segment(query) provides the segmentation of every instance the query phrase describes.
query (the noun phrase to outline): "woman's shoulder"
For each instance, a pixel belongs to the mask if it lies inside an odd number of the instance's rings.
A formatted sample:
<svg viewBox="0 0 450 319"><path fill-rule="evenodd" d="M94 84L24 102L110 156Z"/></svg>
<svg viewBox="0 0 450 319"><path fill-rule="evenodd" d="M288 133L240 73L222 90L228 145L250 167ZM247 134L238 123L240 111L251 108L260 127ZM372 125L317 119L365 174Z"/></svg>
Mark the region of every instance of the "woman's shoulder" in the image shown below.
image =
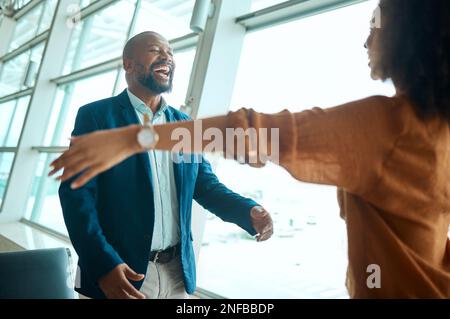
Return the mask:
<svg viewBox="0 0 450 319"><path fill-rule="evenodd" d="M391 97L379 95L376 95L353 101L337 107L338 108L347 112L351 112L355 116L362 120L372 121L380 124L384 124L389 126L393 126L397 129L406 127L415 116L415 112L407 98L400 96L395 96Z"/></svg>
<svg viewBox="0 0 450 319"><path fill-rule="evenodd" d="M359 109L360 111L381 113L386 112L392 114L393 110L409 111L411 108L410 104L406 98L402 96L394 96L392 97L380 95L375 95L352 101L337 107L341 107L355 109Z"/></svg>

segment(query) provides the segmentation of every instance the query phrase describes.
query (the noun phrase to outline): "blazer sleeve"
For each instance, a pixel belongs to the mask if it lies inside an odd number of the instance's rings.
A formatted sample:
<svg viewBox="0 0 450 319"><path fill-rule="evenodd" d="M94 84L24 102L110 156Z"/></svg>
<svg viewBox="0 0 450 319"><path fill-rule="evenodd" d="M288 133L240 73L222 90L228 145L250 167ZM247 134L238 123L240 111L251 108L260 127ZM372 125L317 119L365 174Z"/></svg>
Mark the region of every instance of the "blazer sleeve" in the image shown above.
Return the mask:
<svg viewBox="0 0 450 319"><path fill-rule="evenodd" d="M98 177L94 178L84 186L76 190L70 189L70 184L77 176L61 184L59 190L59 195L65 222L70 238L80 260L80 264L93 282L97 283L99 278L110 271L123 261L115 250L107 241L100 226L98 214L96 207L96 201ZM76 119L75 126L72 135L76 136L84 134L100 129L98 126L92 113L86 106L79 109Z"/></svg>
<svg viewBox="0 0 450 319"><path fill-rule="evenodd" d="M248 198L246 198L232 191L219 181L217 177L212 171L210 163L202 156L194 191L194 199L203 207L225 221L233 223L239 226L250 234L255 236L256 232L252 225L250 215L251 208L260 205Z"/></svg>

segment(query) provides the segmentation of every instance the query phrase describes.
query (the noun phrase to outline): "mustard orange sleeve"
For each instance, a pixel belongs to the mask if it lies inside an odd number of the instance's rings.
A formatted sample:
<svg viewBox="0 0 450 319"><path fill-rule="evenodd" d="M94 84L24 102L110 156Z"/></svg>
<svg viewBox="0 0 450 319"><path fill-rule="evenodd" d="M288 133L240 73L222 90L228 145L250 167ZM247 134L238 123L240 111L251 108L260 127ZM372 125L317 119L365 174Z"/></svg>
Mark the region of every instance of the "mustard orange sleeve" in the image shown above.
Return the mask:
<svg viewBox="0 0 450 319"><path fill-rule="evenodd" d="M389 112L396 111L390 108L388 98L380 97L374 97L328 109L317 108L297 113L292 113L286 110L275 114L269 114L259 113L251 109L242 109L235 112L230 112L227 117L227 128L255 128L261 143L269 145L268 152L278 148L279 156L272 161L288 170L292 176L299 180L306 182L338 186L355 193L362 193L370 187L379 173L383 157L389 153L397 135L401 129L392 125L389 120ZM278 141L273 142L270 132L267 137L260 135L260 129L277 129L279 133ZM247 155L246 162L250 159Z"/></svg>

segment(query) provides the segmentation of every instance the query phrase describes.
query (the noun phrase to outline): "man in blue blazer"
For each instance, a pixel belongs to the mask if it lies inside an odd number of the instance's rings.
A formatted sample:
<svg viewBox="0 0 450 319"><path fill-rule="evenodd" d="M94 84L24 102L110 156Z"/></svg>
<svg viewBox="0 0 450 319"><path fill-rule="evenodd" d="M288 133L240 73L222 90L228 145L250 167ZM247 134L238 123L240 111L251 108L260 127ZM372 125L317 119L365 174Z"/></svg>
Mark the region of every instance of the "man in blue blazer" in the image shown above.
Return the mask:
<svg viewBox="0 0 450 319"><path fill-rule="evenodd" d="M258 234L257 241L267 240L273 233L272 221L269 213L252 200L238 195L222 185L203 156L152 151L136 155L96 177L79 189L71 189L70 185L74 178L61 184L59 194L65 221L72 243L79 256L77 280L75 289L82 295L93 298L182 298L193 293L196 287L195 257L192 244L191 221L192 199L225 221L235 223L252 235ZM77 136L94 131L142 123L145 114L156 124L189 119L187 115L167 105L160 94L171 90L175 65L171 48L167 40L155 32L144 32L130 39L124 48L123 59L128 88L117 96L94 102L80 108L77 115L73 135Z"/></svg>

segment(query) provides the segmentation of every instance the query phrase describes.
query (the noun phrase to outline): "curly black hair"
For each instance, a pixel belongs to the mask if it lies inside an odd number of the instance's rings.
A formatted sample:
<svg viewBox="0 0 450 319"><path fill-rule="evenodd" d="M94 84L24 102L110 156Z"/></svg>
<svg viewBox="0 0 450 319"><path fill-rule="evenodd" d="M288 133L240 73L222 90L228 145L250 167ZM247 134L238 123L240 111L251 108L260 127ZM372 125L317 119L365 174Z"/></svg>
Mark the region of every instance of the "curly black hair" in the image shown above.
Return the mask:
<svg viewBox="0 0 450 319"><path fill-rule="evenodd" d="M398 90L409 98L413 104L418 115L422 118L440 117L450 122L450 0L380 0L381 20L381 27L379 37L381 50L380 63L381 76L383 80L391 79Z"/></svg>

